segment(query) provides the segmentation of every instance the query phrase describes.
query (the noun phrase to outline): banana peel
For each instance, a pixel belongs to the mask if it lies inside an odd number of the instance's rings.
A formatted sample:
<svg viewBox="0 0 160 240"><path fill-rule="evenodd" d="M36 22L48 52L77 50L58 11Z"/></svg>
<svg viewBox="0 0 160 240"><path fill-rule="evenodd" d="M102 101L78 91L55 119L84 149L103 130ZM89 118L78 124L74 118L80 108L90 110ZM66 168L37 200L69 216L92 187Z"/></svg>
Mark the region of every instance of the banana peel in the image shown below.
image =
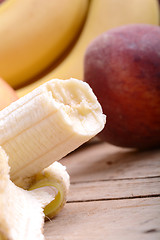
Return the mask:
<svg viewBox="0 0 160 240"><path fill-rule="evenodd" d="M51 201L52 201L56 194L54 190L52 192L50 187L48 192L48 188L38 189L38 191L28 191L18 187L10 180L9 172L8 157L5 152L1 147L0 150L0 207L1 211L0 218L0 239L3 240L7 239L14 240L22 240L20 239L26 240L30 239L39 240L44 240L43 231L44 217L43 208Z"/></svg>

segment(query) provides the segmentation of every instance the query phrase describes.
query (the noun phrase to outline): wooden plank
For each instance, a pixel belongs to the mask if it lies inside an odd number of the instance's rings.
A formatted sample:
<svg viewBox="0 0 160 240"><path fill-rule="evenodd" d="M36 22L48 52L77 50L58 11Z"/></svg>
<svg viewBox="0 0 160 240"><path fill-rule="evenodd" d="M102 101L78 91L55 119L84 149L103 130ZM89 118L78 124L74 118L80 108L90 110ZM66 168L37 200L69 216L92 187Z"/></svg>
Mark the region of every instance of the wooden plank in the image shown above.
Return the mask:
<svg viewBox="0 0 160 240"><path fill-rule="evenodd" d="M44 235L45 233L46 240L90 240L90 239L95 240L137 240L141 239L146 240L160 240L160 198L138 198L140 199L120 200L99 201L83 202L67 203L65 207L62 211L56 218L49 222L46 222Z"/></svg>
<svg viewBox="0 0 160 240"><path fill-rule="evenodd" d="M80 201L99 200L114 199L133 198L137 197L156 196L160 195L160 178L147 178L145 179L133 179L127 180L129 179L121 180L112 180L106 181L92 182L76 183L71 185L70 190L68 197L68 202Z"/></svg>
<svg viewBox="0 0 160 240"><path fill-rule="evenodd" d="M57 217L50 221L46 222L45 227L45 234L46 240L76 240L89 239L96 240L136 240L140 239L147 240L160 240L160 154L160 150L148 151L139 151L117 147L104 143L97 143L89 146L80 148L60 161L66 166L71 178L71 186L67 204Z"/></svg>
<svg viewBox="0 0 160 240"><path fill-rule="evenodd" d="M65 158L61 160L62 164L66 165L68 171L71 177L71 182L81 182L101 180L117 179L140 178L160 176L160 150L148 151L139 151L128 149L126 149L110 145L106 143L99 143L101 144L92 145L88 147L84 148L80 148L80 150L76 151L69 155Z"/></svg>

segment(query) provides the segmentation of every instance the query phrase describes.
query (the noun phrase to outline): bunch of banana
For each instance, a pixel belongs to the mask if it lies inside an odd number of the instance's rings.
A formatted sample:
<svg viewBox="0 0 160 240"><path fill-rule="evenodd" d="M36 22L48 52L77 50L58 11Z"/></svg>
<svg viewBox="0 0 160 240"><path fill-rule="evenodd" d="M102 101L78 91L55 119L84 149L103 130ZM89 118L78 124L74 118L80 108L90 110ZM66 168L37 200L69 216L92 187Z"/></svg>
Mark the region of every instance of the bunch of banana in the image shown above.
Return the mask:
<svg viewBox="0 0 160 240"><path fill-rule="evenodd" d="M60 159L93 137L103 129L105 124L105 116L102 112L102 109L96 97L88 84L76 79L62 80L54 79L40 86L31 92L11 104L0 112L0 203L1 212L0 217L0 233L1 239L19 240L22 239L26 240L31 239L44 239L41 229L43 224L43 217L44 219L43 208L46 217L52 218L64 205L69 187L69 176L66 171L64 166L57 162Z"/></svg>
<svg viewBox="0 0 160 240"><path fill-rule="evenodd" d="M17 91L19 96L21 97L41 84L53 78L60 78L64 79L72 77L80 79L83 79L83 58L86 48L91 41L100 34L112 28L117 27L123 25L135 23L144 23L148 24L159 25L159 20L160 18L158 0L134 0L130 1L126 0L91 0L85 24L80 35L76 43L71 50L64 60L55 68L40 78L37 78L37 81L34 83L22 88Z"/></svg>
<svg viewBox="0 0 160 240"><path fill-rule="evenodd" d="M88 0L56 0L52 1L36 0L5 0L0 6L0 76L8 82L11 86L16 87L24 84L29 79L39 73L52 63L54 63L61 55L72 43L78 34L83 24L88 8Z"/></svg>

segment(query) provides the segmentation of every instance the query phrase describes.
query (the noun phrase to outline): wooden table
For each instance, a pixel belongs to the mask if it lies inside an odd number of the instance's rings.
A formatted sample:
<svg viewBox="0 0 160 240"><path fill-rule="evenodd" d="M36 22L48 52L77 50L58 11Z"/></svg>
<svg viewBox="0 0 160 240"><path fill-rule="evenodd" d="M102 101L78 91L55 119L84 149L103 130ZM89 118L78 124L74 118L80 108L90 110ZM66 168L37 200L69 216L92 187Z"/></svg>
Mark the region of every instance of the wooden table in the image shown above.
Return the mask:
<svg viewBox="0 0 160 240"><path fill-rule="evenodd" d="M45 234L46 240L97 240L160 240L160 150L148 151L139 152L135 150L125 149L96 141L94 141L85 145L61 160L61 163L67 166L67 170L70 175L71 181L71 185L67 203L62 211L53 219L45 223Z"/></svg>

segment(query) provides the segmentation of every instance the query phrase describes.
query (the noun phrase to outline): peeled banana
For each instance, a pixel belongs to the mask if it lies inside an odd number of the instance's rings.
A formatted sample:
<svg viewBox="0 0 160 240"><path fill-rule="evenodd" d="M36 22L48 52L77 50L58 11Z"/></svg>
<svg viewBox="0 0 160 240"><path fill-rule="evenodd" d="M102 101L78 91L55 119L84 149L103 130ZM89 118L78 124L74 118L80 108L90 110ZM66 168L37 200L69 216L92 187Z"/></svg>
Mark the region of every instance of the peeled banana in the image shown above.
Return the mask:
<svg viewBox="0 0 160 240"><path fill-rule="evenodd" d="M34 0L6 0L0 6L0 76L8 82L12 87L16 88L23 85L31 78L42 71L52 63L53 64L73 41L79 32L86 15L88 7L88 0L56 0L52 1Z"/></svg>
<svg viewBox="0 0 160 240"><path fill-rule="evenodd" d="M44 84L28 94L14 102L0 112L0 144L9 156L9 160L11 180L15 182L22 178L33 176L38 172L49 166L53 161L57 161L94 136L103 129L105 122L105 117L102 113L102 109L95 96L88 84L76 79L63 80L55 79Z"/></svg>
<svg viewBox="0 0 160 240"><path fill-rule="evenodd" d="M37 239L44 239L42 231L44 216L51 218L58 213L65 203L69 187L69 176L64 166L57 162L55 162L94 136L102 130L105 124L106 118L98 101L92 90L87 83L76 79L61 80L57 79L53 79L39 87L7 107L0 112L0 203L1 212L0 217L0 239L20 240Z"/></svg>
<svg viewBox="0 0 160 240"><path fill-rule="evenodd" d="M50 79L55 78L60 78L64 79L72 77L80 79L83 79L83 59L85 51L89 43L96 37L100 34L112 28L117 27L123 25L135 23L144 23L148 24L159 25L159 17L160 19L158 0L134 0L130 1L126 0L92 0L89 7L89 10L85 24L83 29L78 40L66 58L62 62L61 64L47 74L40 78L39 78L33 83L25 87L18 90L17 92L20 97L24 95L32 90Z"/></svg>

